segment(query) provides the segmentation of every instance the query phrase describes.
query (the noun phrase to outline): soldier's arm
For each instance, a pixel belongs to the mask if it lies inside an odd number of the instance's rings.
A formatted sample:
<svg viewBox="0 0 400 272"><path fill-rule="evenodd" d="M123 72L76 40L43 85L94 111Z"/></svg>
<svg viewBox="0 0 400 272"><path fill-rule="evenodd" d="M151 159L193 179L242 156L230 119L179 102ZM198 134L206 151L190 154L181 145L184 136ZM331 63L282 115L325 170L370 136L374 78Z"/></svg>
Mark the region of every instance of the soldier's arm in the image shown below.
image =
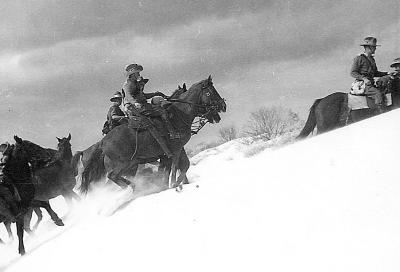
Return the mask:
<svg viewBox="0 0 400 272"><path fill-rule="evenodd" d="M381 77L385 76L389 74L388 72L377 71L374 75L374 77Z"/></svg>
<svg viewBox="0 0 400 272"><path fill-rule="evenodd" d="M116 120L119 121L124 118L125 118L125 115L123 115L119 112L118 112L116 108L112 108L111 111L110 115L112 120Z"/></svg>
<svg viewBox="0 0 400 272"><path fill-rule="evenodd" d="M361 60L361 58L362 57L358 56L354 58L353 63L351 69L350 75L354 78L359 80L363 80L364 76L360 74Z"/></svg>
<svg viewBox="0 0 400 272"><path fill-rule="evenodd" d="M146 99L149 99L154 97L155 96L160 96L165 98L167 96L161 92L157 91L157 92L150 93L146 93L144 94Z"/></svg>

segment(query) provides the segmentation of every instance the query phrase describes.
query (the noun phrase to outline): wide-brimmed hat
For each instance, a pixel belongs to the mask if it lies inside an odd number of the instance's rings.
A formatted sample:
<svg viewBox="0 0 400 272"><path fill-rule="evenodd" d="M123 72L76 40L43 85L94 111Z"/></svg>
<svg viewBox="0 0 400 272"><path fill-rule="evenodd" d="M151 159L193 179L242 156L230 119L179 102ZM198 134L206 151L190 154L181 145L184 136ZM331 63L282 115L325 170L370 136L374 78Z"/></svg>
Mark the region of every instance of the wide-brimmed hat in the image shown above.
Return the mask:
<svg viewBox="0 0 400 272"><path fill-rule="evenodd" d="M137 64L130 64L125 67L125 73L127 77L136 72L140 72L143 71L143 67L141 65Z"/></svg>
<svg viewBox="0 0 400 272"><path fill-rule="evenodd" d="M361 46L381 46L377 44L377 39L374 37L366 37L360 45Z"/></svg>
<svg viewBox="0 0 400 272"><path fill-rule="evenodd" d="M391 67L400 66L400 58L395 58L397 59L394 59L393 63L389 66Z"/></svg>
<svg viewBox="0 0 400 272"><path fill-rule="evenodd" d="M122 92L116 91L112 97L111 96L110 101L114 102L115 101L118 99L122 99L123 97L121 93Z"/></svg>

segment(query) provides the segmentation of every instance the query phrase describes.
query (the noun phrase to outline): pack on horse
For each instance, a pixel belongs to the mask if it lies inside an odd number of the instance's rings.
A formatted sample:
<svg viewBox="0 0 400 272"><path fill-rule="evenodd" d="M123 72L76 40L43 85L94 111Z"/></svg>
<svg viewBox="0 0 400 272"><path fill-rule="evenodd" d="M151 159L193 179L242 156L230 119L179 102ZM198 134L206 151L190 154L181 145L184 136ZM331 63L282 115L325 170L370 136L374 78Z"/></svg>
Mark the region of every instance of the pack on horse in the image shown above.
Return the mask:
<svg viewBox="0 0 400 272"><path fill-rule="evenodd" d="M1 161L3 165L3 179L5 179L7 184L8 184L15 188L16 192L15 200L18 204L18 213L15 218L17 226L17 233L19 241L19 254L25 254L25 250L23 241L24 225L24 216L30 207L40 207L46 209L52 219L56 225L62 226L63 222L51 208L48 202L36 200L34 199L35 193L35 188L32 180L31 165L34 165L39 168L48 162L37 156L34 150L31 150L21 138L14 136L16 143L13 145L6 143L0 145L0 149ZM11 204L7 203L9 208Z"/></svg>
<svg viewBox="0 0 400 272"><path fill-rule="evenodd" d="M312 106L311 106L308 118L304 127L297 138L299 139L307 137L317 126L317 133L327 132L336 128L345 126L346 124L356 122L373 116L381 113L381 110L373 106L372 98L364 95L353 95L349 93L335 92L323 98L315 100ZM377 86L385 95L388 103L384 110L387 111L400 107L400 79L397 77L392 77L388 75L377 80Z"/></svg>
<svg viewBox="0 0 400 272"><path fill-rule="evenodd" d="M90 183L101 178L106 174L107 178L124 188L132 183L122 176L129 172L134 177L139 164L152 162L157 160L166 153L158 142L147 129L149 125L140 123L133 126L129 124L116 127L105 136L96 146L96 148L92 153L85 168L82 173L82 179L80 190L85 194L89 189ZM159 130L168 144L168 147L172 154L172 179L175 183L174 169L178 164L181 151L183 147L189 140L192 134L191 127L196 116L204 116L212 123L220 121L219 112L226 112L226 105L224 99L221 98L214 86L210 75L210 77L195 84L172 101L167 110L171 123L176 131L180 134L180 138L168 139L168 132L162 121L156 120L152 120ZM164 173L164 182L168 183L169 173Z"/></svg>

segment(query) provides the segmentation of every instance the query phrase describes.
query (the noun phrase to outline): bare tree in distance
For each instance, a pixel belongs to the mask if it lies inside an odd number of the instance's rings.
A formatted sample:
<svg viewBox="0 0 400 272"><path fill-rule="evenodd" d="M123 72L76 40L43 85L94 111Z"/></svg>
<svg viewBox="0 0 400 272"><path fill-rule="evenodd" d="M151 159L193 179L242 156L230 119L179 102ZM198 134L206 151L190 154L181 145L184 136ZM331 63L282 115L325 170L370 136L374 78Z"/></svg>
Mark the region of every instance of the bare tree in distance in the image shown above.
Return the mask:
<svg viewBox="0 0 400 272"><path fill-rule="evenodd" d="M235 139L239 136L238 135L236 128L233 126L227 126L229 127L224 127L219 130L219 135L222 142L227 142Z"/></svg>
<svg viewBox="0 0 400 272"><path fill-rule="evenodd" d="M251 112L246 131L244 133L249 136L258 136L264 139L269 140L284 134L289 131L294 125L300 121L298 115L290 109L285 109L287 108L272 106L274 107L262 107L255 111Z"/></svg>

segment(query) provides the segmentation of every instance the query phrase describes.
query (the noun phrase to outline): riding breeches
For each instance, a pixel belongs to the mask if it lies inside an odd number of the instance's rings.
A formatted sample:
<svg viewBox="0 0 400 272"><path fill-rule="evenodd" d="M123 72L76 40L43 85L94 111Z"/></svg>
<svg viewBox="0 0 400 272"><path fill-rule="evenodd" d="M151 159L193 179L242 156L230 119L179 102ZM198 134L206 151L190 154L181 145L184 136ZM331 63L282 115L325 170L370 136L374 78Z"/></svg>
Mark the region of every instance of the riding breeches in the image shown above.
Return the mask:
<svg viewBox="0 0 400 272"><path fill-rule="evenodd" d="M376 105L382 105L383 101L383 94L379 89L374 86L370 85L366 85L365 88L365 95L373 97L374 100Z"/></svg>

